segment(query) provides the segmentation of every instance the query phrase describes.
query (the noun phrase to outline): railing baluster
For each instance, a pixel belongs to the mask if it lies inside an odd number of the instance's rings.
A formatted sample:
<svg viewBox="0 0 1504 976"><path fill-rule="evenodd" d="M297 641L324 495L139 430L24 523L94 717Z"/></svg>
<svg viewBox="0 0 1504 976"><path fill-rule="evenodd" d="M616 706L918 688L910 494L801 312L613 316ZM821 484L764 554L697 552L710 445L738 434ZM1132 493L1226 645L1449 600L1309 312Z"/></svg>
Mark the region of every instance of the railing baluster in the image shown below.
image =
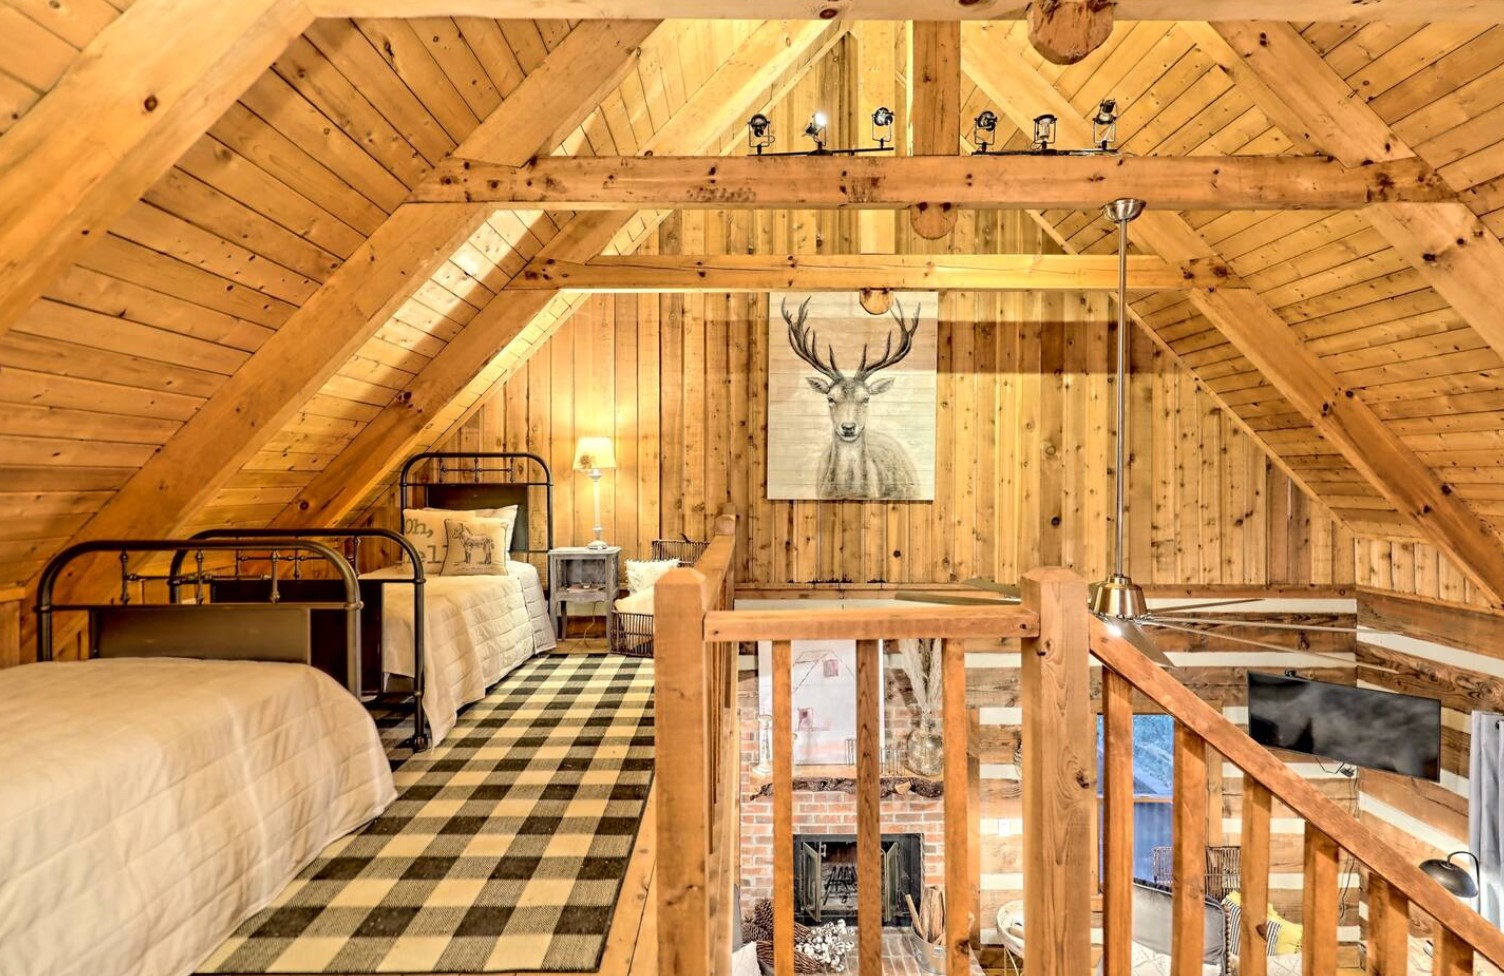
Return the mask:
<svg viewBox="0 0 1504 976"><path fill-rule="evenodd" d="M794 976L794 874L792 769L793 757L791 664L792 648L790 641L774 641L772 647L773 692L773 808L774 930L773 949L776 976Z"/></svg>
<svg viewBox="0 0 1504 976"><path fill-rule="evenodd" d="M1202 976L1205 949L1204 908L1205 890L1205 850L1207 843L1206 747L1203 739L1186 724L1176 721L1174 741L1173 871L1172 920L1173 929L1172 976Z"/></svg>
<svg viewBox="0 0 1504 976"><path fill-rule="evenodd" d="M1335 841L1308 822L1305 827L1302 925L1305 933L1302 947L1303 969L1305 976L1326 976L1336 971L1338 910L1337 897L1338 848Z"/></svg>
<svg viewBox="0 0 1504 976"><path fill-rule="evenodd" d="M1377 873L1370 871L1367 901L1369 912L1368 969L1370 976L1406 976L1408 964L1409 934L1409 902L1402 893Z"/></svg>
<svg viewBox="0 0 1504 976"><path fill-rule="evenodd" d="M1270 826L1272 797L1268 790L1245 774L1241 813L1241 849L1242 905L1240 931L1237 935L1240 961L1240 976L1267 976L1267 941L1262 933L1268 916L1268 888L1270 864Z"/></svg>
<svg viewBox="0 0 1504 976"><path fill-rule="evenodd" d="M880 803L880 713L883 699L879 679L881 667L879 642L874 640L862 640L857 643L857 912L859 973L882 973L882 869Z"/></svg>
<svg viewBox="0 0 1504 976"><path fill-rule="evenodd" d="M1134 820L1133 735L1132 686L1116 672L1103 669L1103 721L1104 749L1103 818L1105 822L1102 885L1104 907L1103 930L1105 976L1129 976L1131 965Z"/></svg>
<svg viewBox="0 0 1504 976"><path fill-rule="evenodd" d="M1434 976L1471 976L1474 969L1474 949L1450 930L1441 927L1435 941L1435 964L1433 970Z"/></svg>
<svg viewBox="0 0 1504 976"><path fill-rule="evenodd" d="M946 898L946 971L949 976L968 976L970 969L969 942L972 916L975 912L970 850L971 828L968 812L969 717L966 706L965 643L957 638L940 641L935 653L942 653L942 667L944 762L945 883Z"/></svg>

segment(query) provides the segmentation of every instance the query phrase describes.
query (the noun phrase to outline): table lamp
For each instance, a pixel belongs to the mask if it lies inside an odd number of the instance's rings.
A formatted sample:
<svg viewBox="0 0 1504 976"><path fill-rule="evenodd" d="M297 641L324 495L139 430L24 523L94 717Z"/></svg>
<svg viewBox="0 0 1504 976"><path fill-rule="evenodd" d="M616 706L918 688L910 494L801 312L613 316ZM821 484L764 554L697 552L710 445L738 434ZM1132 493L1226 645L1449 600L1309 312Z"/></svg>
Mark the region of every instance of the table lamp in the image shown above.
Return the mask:
<svg viewBox="0 0 1504 976"><path fill-rule="evenodd" d="M582 437L578 440L573 468L586 472L593 482L594 514L594 539L586 548L597 550L610 548L603 538L603 528L600 511L600 481L604 470L617 468L613 446L610 437Z"/></svg>

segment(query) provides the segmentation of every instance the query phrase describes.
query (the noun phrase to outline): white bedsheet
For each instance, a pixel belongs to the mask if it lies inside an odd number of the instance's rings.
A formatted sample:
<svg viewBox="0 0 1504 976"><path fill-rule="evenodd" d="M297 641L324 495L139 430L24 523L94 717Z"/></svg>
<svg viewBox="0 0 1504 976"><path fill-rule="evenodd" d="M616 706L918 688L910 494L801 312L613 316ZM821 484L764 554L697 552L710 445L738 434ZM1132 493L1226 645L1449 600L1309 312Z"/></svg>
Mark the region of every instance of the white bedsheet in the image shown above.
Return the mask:
<svg viewBox="0 0 1504 976"><path fill-rule="evenodd" d="M535 640L520 575L502 576L434 576L425 581L425 689L424 710L429 720L433 744L440 743L455 724L460 707L483 698L488 688L535 653ZM414 676L413 597L411 586L386 586L383 599L382 626L383 670L388 674ZM405 564L365 574L364 578L407 578L411 571Z"/></svg>
<svg viewBox="0 0 1504 976"><path fill-rule="evenodd" d="M179 976L190 972L246 918L263 907L329 843L381 813L396 798L392 778L373 720L355 698L326 675L302 665L177 659L121 659L32 664L0 672L0 953L0 972L9 976Z"/></svg>

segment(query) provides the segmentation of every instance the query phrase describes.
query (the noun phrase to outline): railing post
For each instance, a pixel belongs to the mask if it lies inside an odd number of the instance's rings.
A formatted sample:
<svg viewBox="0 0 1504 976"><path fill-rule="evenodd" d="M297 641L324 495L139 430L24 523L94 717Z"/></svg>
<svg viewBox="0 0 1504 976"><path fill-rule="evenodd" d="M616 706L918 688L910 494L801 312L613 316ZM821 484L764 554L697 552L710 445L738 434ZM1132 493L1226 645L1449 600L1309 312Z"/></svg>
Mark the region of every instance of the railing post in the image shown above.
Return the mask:
<svg viewBox="0 0 1504 976"><path fill-rule="evenodd" d="M720 968L711 957L708 880L711 845L710 799L713 794L711 754L720 744L708 742L710 720L707 690L710 662L704 639L704 577L693 569L675 569L657 583L655 599L655 786L658 792L658 932L659 972L664 976L701 976Z"/></svg>
<svg viewBox="0 0 1504 976"><path fill-rule="evenodd" d="M879 728L883 698L880 682L880 646L877 640L858 640L857 645L856 777L857 841L857 929L859 972L882 972L882 881L880 769L881 742Z"/></svg>
<svg viewBox="0 0 1504 976"><path fill-rule="evenodd" d="M1406 976L1408 964L1409 938L1409 902L1401 892L1375 872L1370 872L1368 898L1369 917L1368 938L1368 972L1373 976Z"/></svg>
<svg viewBox="0 0 1504 976"><path fill-rule="evenodd" d="M1095 748L1089 672L1087 590L1085 581L1073 572L1058 568L1032 570L1022 580L1023 604L1039 615L1039 637L1023 639L1020 694L1022 711L1025 917L1025 976L1090 973L1091 969L1091 898L1093 822L1096 816Z"/></svg>
<svg viewBox="0 0 1504 976"><path fill-rule="evenodd" d="M942 654L943 730L945 744L944 767L944 791L946 923L946 976L969 976L971 969L970 943L973 918L976 912L972 870L970 804L968 798L970 753L969 742L970 718L966 710L965 640L949 638L937 642L934 653Z"/></svg>
<svg viewBox="0 0 1504 976"><path fill-rule="evenodd" d="M1172 976L1202 976L1205 950L1205 850L1207 845L1206 742L1184 722L1176 720L1174 736L1174 798L1172 838L1173 847Z"/></svg>
<svg viewBox="0 0 1504 976"><path fill-rule="evenodd" d="M1302 921L1305 932L1302 948L1303 972L1308 976L1335 972L1338 943L1337 932L1339 917L1338 892L1338 846L1332 838L1307 821L1305 828L1303 868Z"/></svg>
<svg viewBox="0 0 1504 976"><path fill-rule="evenodd" d="M1103 798L1104 848L1102 873L1104 976L1128 976L1131 970L1134 822L1133 736L1132 687L1124 678L1108 669L1103 668L1103 729L1104 741Z"/></svg>
<svg viewBox="0 0 1504 976"><path fill-rule="evenodd" d="M1267 943L1263 933L1267 918L1270 863L1270 840L1272 797L1268 790L1250 777L1243 776L1244 787L1241 811L1241 871L1242 893L1241 932L1237 933L1242 976L1265 976L1267 969Z"/></svg>

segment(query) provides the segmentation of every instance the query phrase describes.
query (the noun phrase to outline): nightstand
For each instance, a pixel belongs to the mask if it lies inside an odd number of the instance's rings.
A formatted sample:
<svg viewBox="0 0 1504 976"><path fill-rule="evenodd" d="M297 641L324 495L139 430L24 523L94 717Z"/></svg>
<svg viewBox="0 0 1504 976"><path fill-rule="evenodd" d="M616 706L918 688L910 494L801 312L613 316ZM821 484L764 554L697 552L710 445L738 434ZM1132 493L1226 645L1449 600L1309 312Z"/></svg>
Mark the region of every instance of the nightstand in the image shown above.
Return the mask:
<svg viewBox="0 0 1504 976"><path fill-rule="evenodd" d="M557 626L560 641L565 637L566 606L571 603L605 603L605 608L608 648L615 637L615 603L619 589L619 564L621 548L592 549L585 547L563 547L549 550L549 607L551 616Z"/></svg>

